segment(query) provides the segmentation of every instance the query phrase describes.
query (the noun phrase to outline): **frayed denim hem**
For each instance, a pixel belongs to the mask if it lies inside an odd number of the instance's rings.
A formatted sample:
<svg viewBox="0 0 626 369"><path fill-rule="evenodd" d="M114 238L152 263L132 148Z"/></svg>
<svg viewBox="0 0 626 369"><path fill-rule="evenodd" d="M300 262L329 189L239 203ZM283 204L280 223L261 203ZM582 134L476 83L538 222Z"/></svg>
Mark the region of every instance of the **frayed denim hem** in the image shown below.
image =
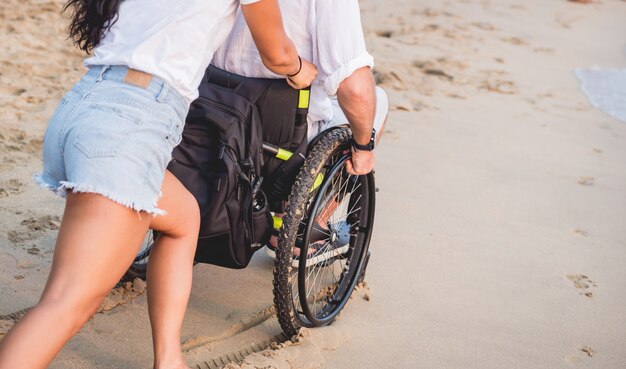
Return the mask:
<svg viewBox="0 0 626 369"><path fill-rule="evenodd" d="M57 186L54 185L50 183L50 182L43 178L43 174L34 174L33 176L33 180L35 181L37 185L45 189L47 189L62 197L65 197L65 193L61 193L57 191Z"/></svg>
<svg viewBox="0 0 626 369"><path fill-rule="evenodd" d="M161 215L166 215L167 211L157 208L156 205L158 200L162 195L161 191L151 207L143 206L131 200L122 199L119 197L111 194L103 189L93 186L64 181L60 181L58 186L45 179L43 174L35 174L33 177L34 181L42 188L50 190L62 198L66 198L68 190L78 193L94 193L99 194L121 205L129 208L138 212L145 212L155 217Z"/></svg>

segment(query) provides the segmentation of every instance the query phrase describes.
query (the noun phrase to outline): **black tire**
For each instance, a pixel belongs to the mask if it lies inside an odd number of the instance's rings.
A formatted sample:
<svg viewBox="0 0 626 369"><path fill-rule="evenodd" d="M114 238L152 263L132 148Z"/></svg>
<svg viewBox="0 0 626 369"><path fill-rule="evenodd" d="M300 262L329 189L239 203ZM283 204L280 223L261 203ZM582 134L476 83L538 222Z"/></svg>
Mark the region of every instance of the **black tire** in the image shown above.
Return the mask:
<svg viewBox="0 0 626 369"><path fill-rule="evenodd" d="M279 237L274 270L274 300L280 325L288 335L294 335L299 327L316 327L330 324L344 307L361 275L364 268L373 227L375 207L375 187L373 173L363 176L351 176L346 173L345 164L350 156L350 145L351 131L347 128L339 128L324 133L311 150L292 188ZM336 207L320 240L320 233L316 229L322 211L328 211L331 198ZM292 265L294 247L300 249L300 256L295 269ZM349 231L349 237L339 237L340 226ZM315 181L321 173L325 177L321 183ZM313 249L316 240L318 245Z"/></svg>
<svg viewBox="0 0 626 369"><path fill-rule="evenodd" d="M125 282L126 281L132 281L136 278L139 278L145 281L147 277L147 270L149 255L151 251L157 236L158 236L158 232L149 229L143 241L140 249L132 264L124 275L121 280Z"/></svg>

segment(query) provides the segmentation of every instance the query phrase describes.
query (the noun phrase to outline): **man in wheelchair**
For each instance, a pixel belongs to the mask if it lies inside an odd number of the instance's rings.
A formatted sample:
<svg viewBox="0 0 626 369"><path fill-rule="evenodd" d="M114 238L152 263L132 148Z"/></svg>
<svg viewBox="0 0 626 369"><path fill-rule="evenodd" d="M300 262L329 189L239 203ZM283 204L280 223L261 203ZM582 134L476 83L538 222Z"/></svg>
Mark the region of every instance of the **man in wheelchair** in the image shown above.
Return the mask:
<svg viewBox="0 0 626 369"><path fill-rule="evenodd" d="M265 68L240 11L235 25L225 44L218 50L199 87L199 97L192 103L186 119L181 143L174 149L168 168L195 197L201 211L200 228L194 261L236 269L247 267L254 253L266 245L275 257L273 291L278 321L285 332L291 336L301 327L316 327L330 324L348 301L357 283L363 281L370 256L369 245L373 230L375 210L374 146L381 137L388 110L387 95L375 83L372 72L373 58L367 51L361 26L358 0L276 0L280 3L286 30L299 52L301 58L312 62L318 70L318 76L309 90L295 90L280 76L273 74ZM157 233L150 232L125 278L145 277L148 259Z"/></svg>
<svg viewBox="0 0 626 369"><path fill-rule="evenodd" d="M311 61L318 68L318 76L311 87L310 105L307 118L309 142L324 131L340 126L349 125L352 132L352 157L346 164L346 172L355 175L367 174L373 169L375 161L374 147L382 135L388 111L387 95L381 88L376 86L371 69L373 65L373 57L367 52L361 23L358 0L281 0L280 5L286 31L296 46L301 57ZM282 78L265 68L240 11L239 10L234 27L226 41L214 56L212 63L216 67L238 75L261 78ZM338 205L336 201L331 201L317 220L321 233L327 233L328 219ZM268 253L273 256L277 241L274 235L270 241ZM294 257L300 251L294 247Z"/></svg>
<svg viewBox="0 0 626 369"><path fill-rule="evenodd" d="M296 46L301 56L315 64L318 69L318 76L311 87L311 101L308 115L309 129L309 141L323 131L336 125L349 124L358 147L364 148L356 149L352 162L354 174L365 174L372 170L374 165L374 153L365 148L368 144L373 133L372 129L376 129L376 140L380 139L388 110L387 96L381 88L376 87L371 70L374 64L373 57L367 52L361 23L358 0L283 0L279 1L286 31ZM237 16L235 25L228 38L214 56L212 65L229 72L249 77L274 78L283 78L265 68L240 11Z"/></svg>

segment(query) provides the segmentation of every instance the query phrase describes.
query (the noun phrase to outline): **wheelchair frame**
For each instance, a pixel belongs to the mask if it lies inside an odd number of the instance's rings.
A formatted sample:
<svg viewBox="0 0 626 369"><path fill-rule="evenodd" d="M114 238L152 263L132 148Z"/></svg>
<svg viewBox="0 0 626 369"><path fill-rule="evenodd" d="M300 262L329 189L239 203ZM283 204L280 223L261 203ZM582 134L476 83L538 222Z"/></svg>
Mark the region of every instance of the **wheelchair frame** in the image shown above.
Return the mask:
<svg viewBox="0 0 626 369"><path fill-rule="evenodd" d="M279 231L274 270L273 286L274 302L278 320L283 330L289 335L294 335L300 327L316 327L330 324L344 307L357 284L363 281L370 256L369 245L373 228L376 190L373 172L363 176L351 176L345 170L345 163L350 157L350 147L351 131L345 127L335 127L321 133L309 146L305 160L291 190L283 218L273 216L275 229ZM137 277L145 279L148 257L157 232L151 231L133 264L124 277L126 281ZM343 205L344 219L334 218L326 224L327 228L322 228L318 220L331 201ZM264 152L282 160L288 160L293 153L268 143L263 143ZM349 240L340 246L344 252L339 252L338 241L341 231ZM299 261L293 262L295 249L299 249ZM333 217L340 205L328 216Z"/></svg>

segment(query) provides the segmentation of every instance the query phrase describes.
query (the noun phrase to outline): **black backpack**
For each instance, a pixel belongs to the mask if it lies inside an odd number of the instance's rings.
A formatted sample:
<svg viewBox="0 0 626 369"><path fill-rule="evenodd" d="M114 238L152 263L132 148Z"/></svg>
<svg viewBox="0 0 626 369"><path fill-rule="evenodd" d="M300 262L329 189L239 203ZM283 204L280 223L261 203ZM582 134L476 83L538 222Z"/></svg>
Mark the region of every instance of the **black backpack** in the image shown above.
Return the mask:
<svg viewBox="0 0 626 369"><path fill-rule="evenodd" d="M277 165L269 161L264 165L262 121L259 112L264 111L282 119L271 122L272 126L268 131L277 131L276 127L282 125L280 140L293 140L295 126L299 127L297 135L302 142L301 132L303 125L306 138L306 122L294 125L297 116L299 93L288 86L284 80L245 78L210 66L199 88L199 97L191 105L186 121L181 144L173 150L173 159L168 168L197 199L201 214L201 224L195 261L233 268L245 268L254 253L269 241L273 224L266 192L279 193L282 198L288 189L276 190L276 177L266 181L274 173L280 172L280 167L288 163L293 167L293 160ZM269 137L264 138L269 142L276 141Z"/></svg>

